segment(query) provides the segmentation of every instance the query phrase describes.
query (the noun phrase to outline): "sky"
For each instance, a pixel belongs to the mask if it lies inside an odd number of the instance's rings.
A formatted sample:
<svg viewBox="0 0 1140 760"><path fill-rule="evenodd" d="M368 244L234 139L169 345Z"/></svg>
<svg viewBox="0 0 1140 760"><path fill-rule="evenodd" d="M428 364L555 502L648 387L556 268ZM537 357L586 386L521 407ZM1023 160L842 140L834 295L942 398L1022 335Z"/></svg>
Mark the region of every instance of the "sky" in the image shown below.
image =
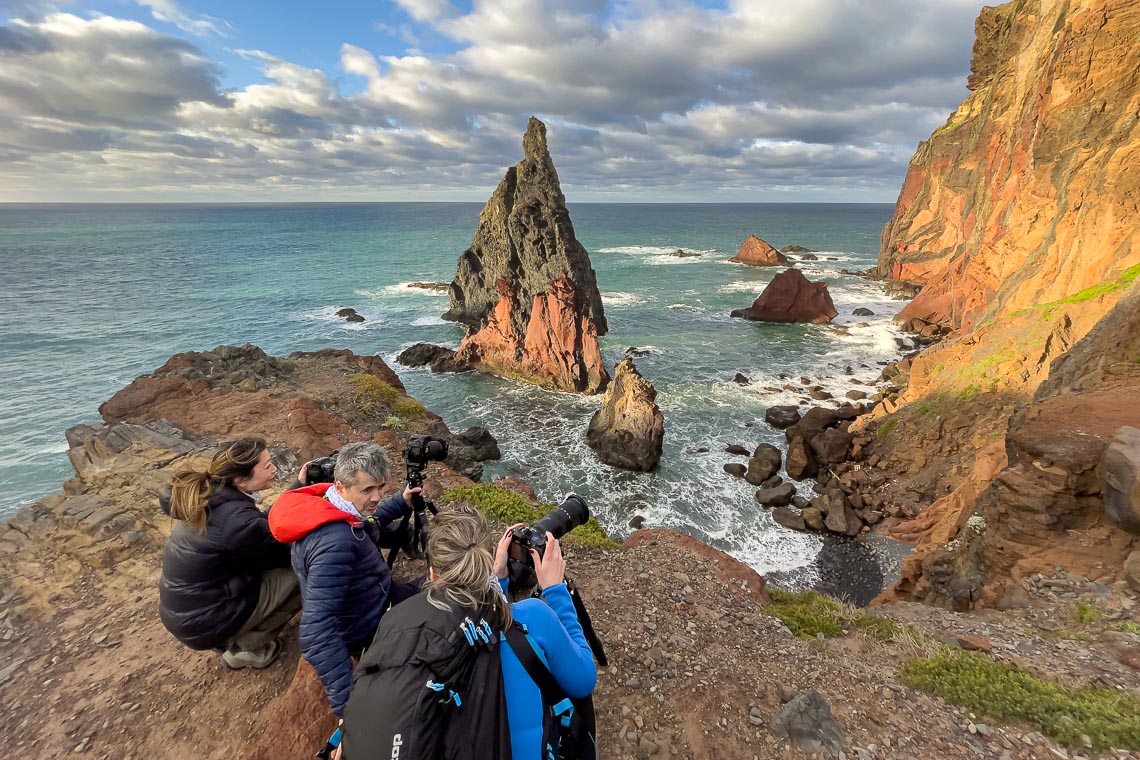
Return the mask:
<svg viewBox="0 0 1140 760"><path fill-rule="evenodd" d="M521 153L521 139L531 114L546 122L551 153L569 202L894 202L915 147L946 120L965 96L978 0L379 0L346 2L181 0L0 0L0 202L484 201Z"/></svg>

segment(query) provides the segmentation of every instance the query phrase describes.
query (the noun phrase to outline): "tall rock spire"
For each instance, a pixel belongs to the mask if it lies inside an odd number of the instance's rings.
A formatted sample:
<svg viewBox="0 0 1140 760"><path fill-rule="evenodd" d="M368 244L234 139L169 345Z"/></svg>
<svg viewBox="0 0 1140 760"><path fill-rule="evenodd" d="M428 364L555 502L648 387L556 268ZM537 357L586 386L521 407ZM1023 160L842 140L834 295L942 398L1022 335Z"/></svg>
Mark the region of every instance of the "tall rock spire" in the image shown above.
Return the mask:
<svg viewBox="0 0 1140 760"><path fill-rule="evenodd" d="M464 323L469 329L455 358L484 372L567 391L598 394L610 380L598 347L598 337L608 331L595 274L586 251L576 238L554 165L548 151L545 124L531 116L523 142L524 160L508 170L481 213L479 224L469 248L459 257L456 275L449 288L450 308L443 318Z"/></svg>

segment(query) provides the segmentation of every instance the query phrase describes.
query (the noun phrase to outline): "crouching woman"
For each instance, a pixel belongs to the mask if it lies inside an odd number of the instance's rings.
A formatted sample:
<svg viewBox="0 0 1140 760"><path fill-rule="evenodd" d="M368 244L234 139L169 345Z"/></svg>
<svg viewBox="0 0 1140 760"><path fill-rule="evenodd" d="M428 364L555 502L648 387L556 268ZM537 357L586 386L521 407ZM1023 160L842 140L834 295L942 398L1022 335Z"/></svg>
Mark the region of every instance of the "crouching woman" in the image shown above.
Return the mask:
<svg viewBox="0 0 1140 760"><path fill-rule="evenodd" d="M263 438L245 438L221 445L205 470L182 469L173 478L169 500L162 499L162 508L178 521L165 545L160 586L160 617L167 630L190 649L223 649L222 662L229 669L268 667L280 654L282 646L277 636L301 607L300 585L290 566L289 547L272 538L267 517L257 506L257 493L272 484L276 471Z"/></svg>

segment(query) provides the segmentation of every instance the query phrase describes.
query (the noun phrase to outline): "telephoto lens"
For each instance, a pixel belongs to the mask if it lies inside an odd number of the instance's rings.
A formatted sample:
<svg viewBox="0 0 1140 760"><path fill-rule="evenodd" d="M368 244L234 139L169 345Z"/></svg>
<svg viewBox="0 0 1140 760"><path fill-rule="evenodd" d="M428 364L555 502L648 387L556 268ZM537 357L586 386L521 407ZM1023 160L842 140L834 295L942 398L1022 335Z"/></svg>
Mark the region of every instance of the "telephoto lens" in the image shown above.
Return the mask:
<svg viewBox="0 0 1140 760"><path fill-rule="evenodd" d="M542 535L549 531L555 539L559 539L565 534L577 527L586 523L590 515L588 506L582 498L574 494L568 494L563 502L534 524L533 529Z"/></svg>

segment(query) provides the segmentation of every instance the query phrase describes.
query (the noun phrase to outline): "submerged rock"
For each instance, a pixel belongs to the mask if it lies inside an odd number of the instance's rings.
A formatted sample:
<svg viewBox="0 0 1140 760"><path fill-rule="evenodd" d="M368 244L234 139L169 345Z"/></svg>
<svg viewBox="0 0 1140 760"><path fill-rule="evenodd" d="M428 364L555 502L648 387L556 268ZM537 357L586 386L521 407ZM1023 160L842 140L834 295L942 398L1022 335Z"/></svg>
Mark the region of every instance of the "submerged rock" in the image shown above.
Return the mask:
<svg viewBox="0 0 1140 760"><path fill-rule="evenodd" d="M545 124L532 117L523 141L524 159L509 170L484 208L470 247L459 258L456 275L449 288L450 308L442 317L468 325L468 333L457 351L457 361L488 373L562 390L594 394L603 391L610 379L598 345L598 337L606 333L607 325L594 271L585 248L577 241L547 144Z"/></svg>
<svg viewBox="0 0 1140 760"><path fill-rule="evenodd" d="M448 348L426 343L418 343L401 352L395 361L406 366L416 367L430 365L432 372L460 372L469 371L471 367L456 361L455 356L456 352Z"/></svg>
<svg viewBox="0 0 1140 760"><path fill-rule="evenodd" d="M787 258L768 243L754 235L749 235L742 244L737 254L728 261L755 266L788 266L789 262Z"/></svg>
<svg viewBox="0 0 1140 760"><path fill-rule="evenodd" d="M656 389L638 373L631 358L627 357L616 365L614 379L603 398L601 407L591 418L587 431L587 441L605 463L620 468L641 471L651 471L659 461L662 449L664 416L655 402Z"/></svg>
<svg viewBox="0 0 1140 760"><path fill-rule="evenodd" d="M774 277L762 293L750 307L731 311L731 316L751 320L784 323L798 322L813 323L827 323L838 315L828 291L827 283L809 281L798 269L790 268Z"/></svg>

